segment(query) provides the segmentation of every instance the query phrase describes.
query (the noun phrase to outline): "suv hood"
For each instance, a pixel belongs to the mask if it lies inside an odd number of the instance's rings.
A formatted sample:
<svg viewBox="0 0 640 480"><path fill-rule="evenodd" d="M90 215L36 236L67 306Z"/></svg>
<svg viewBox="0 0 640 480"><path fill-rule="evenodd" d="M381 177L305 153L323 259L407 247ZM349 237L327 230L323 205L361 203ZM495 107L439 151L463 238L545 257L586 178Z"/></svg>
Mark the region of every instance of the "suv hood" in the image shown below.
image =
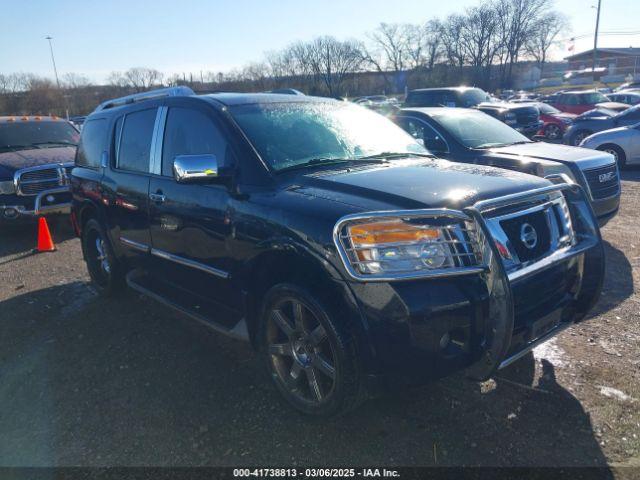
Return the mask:
<svg viewBox="0 0 640 480"><path fill-rule="evenodd" d="M512 171L482 166L435 160L394 160L386 164L367 165L360 167L311 173L297 177L294 181L302 183L298 188L305 194L321 197L359 207L365 210L432 208L462 208L484 199L494 198L550 185L548 181L534 176Z"/></svg>
<svg viewBox="0 0 640 480"><path fill-rule="evenodd" d="M40 148L26 150L14 151L0 153L0 177L4 178L8 177L12 178L15 171L24 168L48 164L69 163L74 162L76 147L53 147L51 148Z"/></svg>
<svg viewBox="0 0 640 480"><path fill-rule="evenodd" d="M583 148L543 142L532 142L528 143L489 149L487 153L490 156L500 156L517 157L525 161L538 159L556 161L565 164L573 164L582 169L588 164L596 160L601 160L604 154L599 151Z"/></svg>

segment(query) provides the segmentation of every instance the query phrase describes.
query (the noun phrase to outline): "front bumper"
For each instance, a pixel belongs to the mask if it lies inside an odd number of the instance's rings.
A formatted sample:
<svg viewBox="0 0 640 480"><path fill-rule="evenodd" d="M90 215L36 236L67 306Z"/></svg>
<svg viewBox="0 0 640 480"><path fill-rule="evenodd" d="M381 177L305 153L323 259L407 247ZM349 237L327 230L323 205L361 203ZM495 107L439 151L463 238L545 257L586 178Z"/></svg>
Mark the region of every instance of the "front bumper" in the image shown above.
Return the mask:
<svg viewBox="0 0 640 480"><path fill-rule="evenodd" d="M45 215L58 214L66 214L70 213L71 205L71 195L69 187L57 187L55 188L43 191L34 196L4 195L0 196L0 220L7 222L18 221Z"/></svg>
<svg viewBox="0 0 640 480"><path fill-rule="evenodd" d="M471 378L485 379L524 355L539 344L584 318L599 296L604 276L604 252L594 213L582 189L577 185L560 184L535 191L482 202L464 210L483 230L492 252L487 271L477 275L455 276L395 282L352 282L351 286L369 326L369 332L376 354L374 373L405 383L421 383L464 369ZM506 271L484 216L486 212L502 204L509 205L533 196L556 191L563 191L567 200L576 237L574 244L552 252L534 263L512 271Z"/></svg>

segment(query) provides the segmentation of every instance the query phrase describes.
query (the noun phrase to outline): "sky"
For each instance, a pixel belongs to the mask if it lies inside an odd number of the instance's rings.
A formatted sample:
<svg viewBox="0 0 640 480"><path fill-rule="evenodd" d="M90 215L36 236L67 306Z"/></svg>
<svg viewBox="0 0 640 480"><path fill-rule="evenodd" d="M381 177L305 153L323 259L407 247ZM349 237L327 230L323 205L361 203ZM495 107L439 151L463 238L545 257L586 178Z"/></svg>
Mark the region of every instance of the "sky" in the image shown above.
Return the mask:
<svg viewBox="0 0 640 480"><path fill-rule="evenodd" d="M331 35L341 39L351 38L362 39L381 22L422 22L434 17L444 17L478 4L479 0L312 0L156 0L147 2L138 0L0 0L0 9L3 13L0 31L0 73L27 72L54 77L46 36L51 35L59 75L72 72L82 74L97 82L104 81L109 73L138 66L155 68L166 74L205 71L226 71L253 61L261 60L265 52L282 48L294 41L311 39L320 35ZM640 47L640 0L602 0L599 43L601 47ZM563 40L575 36L575 53L592 48L596 11L592 6L598 0L555 0L556 8L569 18L572 29L560 35ZM554 57L561 58L567 55L568 42L559 42ZM635 35L612 35L607 32L625 32L636 31Z"/></svg>

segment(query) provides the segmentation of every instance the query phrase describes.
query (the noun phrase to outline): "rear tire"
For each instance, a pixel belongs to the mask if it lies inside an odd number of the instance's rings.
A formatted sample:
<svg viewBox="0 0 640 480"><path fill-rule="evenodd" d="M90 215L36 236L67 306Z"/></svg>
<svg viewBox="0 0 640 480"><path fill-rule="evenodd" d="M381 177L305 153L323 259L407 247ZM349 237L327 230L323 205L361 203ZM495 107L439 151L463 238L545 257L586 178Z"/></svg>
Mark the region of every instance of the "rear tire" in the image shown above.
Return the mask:
<svg viewBox="0 0 640 480"><path fill-rule="evenodd" d="M614 157L619 168L622 169L626 166L626 156L624 151L618 145L612 144L606 144L598 147L597 150L612 154Z"/></svg>
<svg viewBox="0 0 640 480"><path fill-rule="evenodd" d="M558 140L562 138L562 131L561 127L554 123L550 123L545 127L543 132L546 139L553 141Z"/></svg>
<svg viewBox="0 0 640 480"><path fill-rule="evenodd" d="M265 296L260 317L259 346L268 373L280 393L288 403L302 413L317 417L341 415L358 406L365 398L363 381L354 340L345 325L339 322L335 312L317 299L305 289L295 285L283 283L271 288Z"/></svg>
<svg viewBox="0 0 640 480"><path fill-rule="evenodd" d="M82 232L82 247L83 253L89 274L93 283L101 294L108 297L116 295L122 291L126 285L125 280L125 272L123 267L114 254L108 239L102 227L96 219L89 219L84 226Z"/></svg>

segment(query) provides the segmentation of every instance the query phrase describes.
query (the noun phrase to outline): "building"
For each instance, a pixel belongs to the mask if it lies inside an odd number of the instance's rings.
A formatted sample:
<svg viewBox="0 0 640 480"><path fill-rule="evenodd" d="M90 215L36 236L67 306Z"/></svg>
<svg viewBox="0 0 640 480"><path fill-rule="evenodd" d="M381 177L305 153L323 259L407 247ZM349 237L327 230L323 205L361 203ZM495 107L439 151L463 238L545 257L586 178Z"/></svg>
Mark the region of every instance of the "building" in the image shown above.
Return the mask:
<svg viewBox="0 0 640 480"><path fill-rule="evenodd" d="M606 75L611 76L621 76L626 77L630 75L633 77L640 75L640 48L629 47L629 48L597 48L596 68L597 67L606 69ZM592 68L593 62L593 49L566 57L568 64L568 70L573 71L584 71Z"/></svg>

